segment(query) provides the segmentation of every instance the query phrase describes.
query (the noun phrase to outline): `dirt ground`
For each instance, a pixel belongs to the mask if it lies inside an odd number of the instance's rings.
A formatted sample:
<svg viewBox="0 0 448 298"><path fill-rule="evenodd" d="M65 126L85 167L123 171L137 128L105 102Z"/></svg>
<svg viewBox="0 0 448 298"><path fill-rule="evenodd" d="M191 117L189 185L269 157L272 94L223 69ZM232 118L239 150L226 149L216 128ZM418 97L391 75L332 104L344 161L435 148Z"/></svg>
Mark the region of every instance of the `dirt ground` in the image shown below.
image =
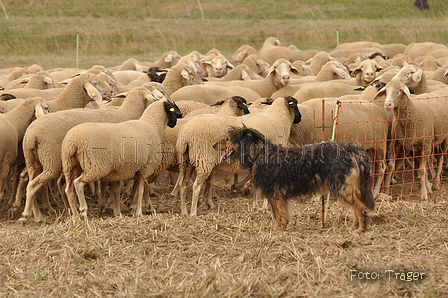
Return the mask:
<svg viewBox="0 0 448 298"><path fill-rule="evenodd" d="M325 227L322 229L321 202L293 202L292 219L286 231L273 229L271 210L261 210L262 202L253 202L252 196L244 190L231 191L229 176L222 175L217 178L215 208L210 210L201 205L196 218L184 217L179 214L180 202L167 194L172 190L165 176L158 179L152 199L157 212L138 218L131 217L123 204L124 216L114 217L99 213L93 201L89 205L89 224L79 219L72 220L66 216L62 208L56 208L56 215L48 215L45 225L29 221L23 227L16 220L7 220L5 207L1 210L0 231L0 297L415 297L448 297L448 254L447 215L448 203L445 192L434 194L429 202L420 202L407 198L384 198L377 201L376 210L369 213L370 223L368 231L361 234L351 232L351 211L331 200Z"/></svg>

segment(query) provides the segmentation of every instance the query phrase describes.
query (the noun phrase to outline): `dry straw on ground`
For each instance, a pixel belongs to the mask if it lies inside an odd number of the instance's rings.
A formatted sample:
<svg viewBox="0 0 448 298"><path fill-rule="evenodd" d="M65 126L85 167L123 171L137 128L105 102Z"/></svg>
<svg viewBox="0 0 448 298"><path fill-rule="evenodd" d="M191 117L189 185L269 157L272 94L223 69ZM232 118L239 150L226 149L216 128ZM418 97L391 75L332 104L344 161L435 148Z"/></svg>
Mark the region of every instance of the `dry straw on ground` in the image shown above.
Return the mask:
<svg viewBox="0 0 448 298"><path fill-rule="evenodd" d="M217 189L216 210L207 210L202 205L197 218L188 218L179 216L179 203L165 194L170 187L159 185L155 188L157 197L153 198L158 213L138 219L125 215L117 218L96 214L93 204L89 211L90 219L89 226L80 220L72 221L64 215L48 216L47 223L42 225L31 222L22 227L15 221L1 220L0 225L0 297L446 297L448 293L448 240L446 230L448 202L440 199L437 203L383 199L378 202L376 211L370 214L370 229L362 234L350 233L352 215L336 202L332 202L325 229L321 227L320 202L294 203L294 214L286 232L273 229L271 212L259 210L260 202L254 209L252 198L241 192L233 192L222 180ZM415 272L410 281L402 281L405 272ZM379 280L366 280L367 272Z"/></svg>

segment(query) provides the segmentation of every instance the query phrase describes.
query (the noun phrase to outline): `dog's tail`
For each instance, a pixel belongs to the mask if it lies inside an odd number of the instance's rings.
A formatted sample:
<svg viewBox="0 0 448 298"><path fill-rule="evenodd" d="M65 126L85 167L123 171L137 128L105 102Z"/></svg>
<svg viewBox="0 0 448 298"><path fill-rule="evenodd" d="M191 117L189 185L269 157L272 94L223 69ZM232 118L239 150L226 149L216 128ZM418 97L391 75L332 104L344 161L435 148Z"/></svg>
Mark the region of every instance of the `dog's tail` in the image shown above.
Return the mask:
<svg viewBox="0 0 448 298"><path fill-rule="evenodd" d="M374 210L375 205L375 201L372 192L372 171L373 167L372 162L369 156L363 152L359 161L358 165L360 173L359 188L361 195L360 201L370 210Z"/></svg>

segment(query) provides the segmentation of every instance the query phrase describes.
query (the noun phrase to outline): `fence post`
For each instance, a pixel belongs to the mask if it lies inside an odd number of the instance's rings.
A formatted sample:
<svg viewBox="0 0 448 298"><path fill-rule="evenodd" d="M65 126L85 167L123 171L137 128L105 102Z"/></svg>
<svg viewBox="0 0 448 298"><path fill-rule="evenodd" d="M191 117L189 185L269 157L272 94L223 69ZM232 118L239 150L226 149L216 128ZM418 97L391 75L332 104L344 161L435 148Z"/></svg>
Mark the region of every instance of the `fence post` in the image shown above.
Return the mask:
<svg viewBox="0 0 448 298"><path fill-rule="evenodd" d="M339 29L336 29L336 41L338 47L340 43L340 40Z"/></svg>
<svg viewBox="0 0 448 298"><path fill-rule="evenodd" d="M74 67L79 68L79 32L77 32L76 35L76 66Z"/></svg>
<svg viewBox="0 0 448 298"><path fill-rule="evenodd" d="M5 17L6 20L8 20L8 16L6 10L6 9L1 0L0 0L0 4L3 10Z"/></svg>

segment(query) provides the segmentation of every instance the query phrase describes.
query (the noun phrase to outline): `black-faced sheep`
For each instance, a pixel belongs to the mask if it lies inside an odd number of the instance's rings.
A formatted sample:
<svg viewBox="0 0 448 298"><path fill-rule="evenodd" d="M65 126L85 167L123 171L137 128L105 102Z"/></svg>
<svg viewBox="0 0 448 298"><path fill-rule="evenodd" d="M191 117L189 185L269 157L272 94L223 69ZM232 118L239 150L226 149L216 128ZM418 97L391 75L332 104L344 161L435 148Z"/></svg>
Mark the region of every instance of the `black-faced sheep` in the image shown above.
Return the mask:
<svg viewBox="0 0 448 298"><path fill-rule="evenodd" d="M27 188L26 195L26 202L21 221L26 221L31 215L31 209L34 214L36 222L40 222L45 221L36 203L36 192L44 185L53 179L58 178L62 171L61 150L62 141L65 135L70 129L79 124L87 122L106 122L113 123L136 119L140 117L147 105L156 99L165 99L158 96L162 93L159 89L160 84L154 82L154 88L150 90L143 87L132 90L118 109L114 107L95 109L74 109L51 114L49 118L42 117L33 123L26 132L23 143L23 148L27 170L30 178ZM58 127L56 132L51 128ZM162 87L162 92L165 92Z"/></svg>
<svg viewBox="0 0 448 298"><path fill-rule="evenodd" d="M219 162L219 158L215 149L211 146L225 137L230 126L240 127L244 125L258 129L268 137L274 143L286 144L289 138L290 129L292 124L300 122L301 118L300 112L297 108L297 102L293 97L277 98L269 108L263 112L254 114L250 114L239 117L209 115L191 119L180 130L176 147L176 151L178 155L180 175L178 179L180 182L181 214L187 215L186 202L186 189L192 173L193 169L196 169L196 178L193 184L193 190L191 210L191 215L196 216L199 196L201 189L208 179L213 179L212 173L214 170L232 173L244 172L238 166L225 164L218 166ZM211 202L211 193L212 189L210 186L207 193L207 202ZM212 181L207 182L212 185Z"/></svg>
<svg viewBox="0 0 448 298"><path fill-rule="evenodd" d="M62 150L63 170L67 183L65 191L74 217L78 215L75 200L75 190L78 197L81 215L87 219L87 206L84 195L84 186L88 183L100 180L107 181L119 181L127 179L135 179L137 183L136 205L135 216L142 216L142 202L144 194L146 179L151 182L159 175L162 164L161 154L158 147L162 142L163 133L166 126L174 127L180 113L175 105L167 101L159 101L151 104L138 120L134 120L118 123L102 123L98 124L86 123L76 126L67 133L62 144Z"/></svg>

